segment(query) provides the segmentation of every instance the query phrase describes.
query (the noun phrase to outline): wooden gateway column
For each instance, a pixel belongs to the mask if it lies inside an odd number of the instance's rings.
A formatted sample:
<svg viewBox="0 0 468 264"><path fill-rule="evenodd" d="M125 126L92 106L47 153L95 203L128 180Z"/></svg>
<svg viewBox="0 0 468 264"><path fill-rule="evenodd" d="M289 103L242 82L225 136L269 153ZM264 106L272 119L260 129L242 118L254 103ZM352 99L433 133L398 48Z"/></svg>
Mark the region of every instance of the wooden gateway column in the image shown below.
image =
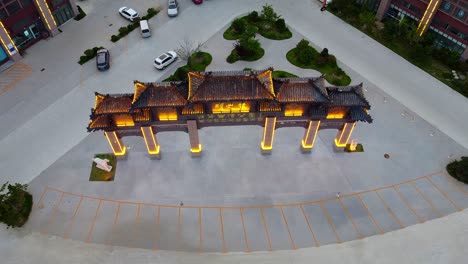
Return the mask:
<svg viewBox="0 0 468 264"><path fill-rule="evenodd" d="M348 142L354 128L356 124L355 122L351 123L345 123L342 129L338 131L338 133L334 141L335 141L335 146L339 148L344 148Z"/></svg>
<svg viewBox="0 0 468 264"><path fill-rule="evenodd" d="M261 144L261 153L264 154L271 154L273 141L274 139L274 134L276 123L276 117L266 117L265 122L263 138Z"/></svg>
<svg viewBox="0 0 468 264"><path fill-rule="evenodd" d="M104 133L113 151L114 155L119 156L125 156L126 154L126 148L122 143L120 139L115 131L105 131Z"/></svg>
<svg viewBox="0 0 468 264"><path fill-rule="evenodd" d="M191 156L193 157L197 157L201 156L202 148L201 143L200 145L198 131L196 120L188 120L187 123L188 131L189 135L190 147Z"/></svg>
<svg viewBox="0 0 468 264"><path fill-rule="evenodd" d="M160 146L157 141L156 137L153 131L151 126L147 126L149 127L141 127L142 134L145 141L148 152L150 156L150 157L158 159L162 158L161 157L160 150Z"/></svg>
<svg viewBox="0 0 468 264"><path fill-rule="evenodd" d="M301 149L303 153L310 153L314 145L314 144L321 121L319 120L311 120L306 131L302 140Z"/></svg>

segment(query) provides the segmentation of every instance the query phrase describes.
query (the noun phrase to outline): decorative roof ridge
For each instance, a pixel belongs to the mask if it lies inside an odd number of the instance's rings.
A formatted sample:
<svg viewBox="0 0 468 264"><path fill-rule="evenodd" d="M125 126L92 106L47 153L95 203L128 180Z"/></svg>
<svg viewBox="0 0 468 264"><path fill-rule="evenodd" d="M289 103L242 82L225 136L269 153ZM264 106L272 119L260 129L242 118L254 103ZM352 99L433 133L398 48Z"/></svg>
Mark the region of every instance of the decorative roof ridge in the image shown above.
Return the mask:
<svg viewBox="0 0 468 264"><path fill-rule="evenodd" d="M230 70L220 71L207 71L201 72L191 71L188 73L195 72L193 73L198 73L200 75L207 76L209 73L209 76L216 77L228 77L247 76L255 76L259 74L263 73L269 70L273 71L273 67L270 67L265 69L261 70L234 71Z"/></svg>
<svg viewBox="0 0 468 264"><path fill-rule="evenodd" d="M276 96L274 92L273 81L272 75L273 69L274 68L270 67L269 68L265 70L260 73L258 73L255 75L254 75L256 80L260 83L263 88L271 95L273 99L277 97ZM271 91L270 90L268 87L266 87L264 83L259 79L259 75L262 75L266 73L269 72L270 78Z"/></svg>
<svg viewBox="0 0 468 264"><path fill-rule="evenodd" d="M324 96L326 100L330 102L330 98L329 97L328 92L325 86L318 85L318 83L323 84L324 82L324 75L321 75L321 76L314 78L308 78L311 84L320 94Z"/></svg>

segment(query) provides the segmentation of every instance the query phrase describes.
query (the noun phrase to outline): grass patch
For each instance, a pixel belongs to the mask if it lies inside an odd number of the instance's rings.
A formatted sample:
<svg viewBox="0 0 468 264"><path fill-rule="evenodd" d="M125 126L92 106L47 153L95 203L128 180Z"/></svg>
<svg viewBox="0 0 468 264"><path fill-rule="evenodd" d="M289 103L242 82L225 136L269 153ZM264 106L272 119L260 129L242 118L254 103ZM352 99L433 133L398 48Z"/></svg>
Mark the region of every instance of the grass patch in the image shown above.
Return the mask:
<svg viewBox="0 0 468 264"><path fill-rule="evenodd" d="M345 152L353 153L354 152L364 152L364 150L363 145L359 143L359 144L356 145L356 149L355 150L351 150L350 148L351 144L347 144L344 149Z"/></svg>
<svg viewBox="0 0 468 264"><path fill-rule="evenodd" d="M288 72L279 70L275 70L274 72L273 70L272 77L275 78L293 78L298 77L298 76Z"/></svg>
<svg viewBox="0 0 468 264"><path fill-rule="evenodd" d="M116 169L117 161L116 156L110 153L105 153L107 154L96 154L95 157L96 158L106 159L109 160L108 165L112 166L112 170L109 172L100 169L96 167L96 163L92 161L92 167L89 181L113 181L114 179Z"/></svg>
<svg viewBox="0 0 468 264"><path fill-rule="evenodd" d="M307 46L300 50L297 48L290 50L286 55L287 60L292 64L298 67L306 69L312 69L320 71L321 73L325 75L325 78L330 84L338 86L345 86L351 84L351 79L336 63L336 58L332 55L323 56L319 53L311 46ZM305 50L309 55L311 57L304 61L304 59L300 57L304 56Z"/></svg>
<svg viewBox="0 0 468 264"><path fill-rule="evenodd" d="M212 56L208 53L199 51L201 52L197 52L192 55L191 60L190 67L189 65L185 65L177 69L174 74L163 80L164 82L175 81L182 81L187 80L187 73L190 71L196 71L201 72L205 71L206 67L210 64L212 60Z"/></svg>
<svg viewBox="0 0 468 264"><path fill-rule="evenodd" d="M468 184L468 157L463 157L458 161L456 160L450 163L446 166L447 172L453 177L459 181Z"/></svg>

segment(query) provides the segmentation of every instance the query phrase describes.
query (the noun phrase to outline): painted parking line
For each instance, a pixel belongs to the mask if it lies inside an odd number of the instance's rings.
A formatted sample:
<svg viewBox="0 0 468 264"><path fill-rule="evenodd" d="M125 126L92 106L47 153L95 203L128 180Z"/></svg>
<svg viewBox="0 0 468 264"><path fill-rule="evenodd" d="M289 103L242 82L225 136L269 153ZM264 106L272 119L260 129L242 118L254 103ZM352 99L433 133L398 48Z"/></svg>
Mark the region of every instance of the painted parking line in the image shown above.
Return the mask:
<svg viewBox="0 0 468 264"><path fill-rule="evenodd" d="M389 208L401 224L404 227L416 224L421 222L416 214L413 209L409 207L397 192L392 188L388 188L376 192L383 200L383 201Z"/></svg>
<svg viewBox="0 0 468 264"><path fill-rule="evenodd" d="M443 171L443 174L457 187L460 191L466 195L468 195L468 187L465 183L463 186L463 183L459 182L451 176L445 171Z"/></svg>
<svg viewBox="0 0 468 264"><path fill-rule="evenodd" d="M17 62L11 67L5 71L0 74L0 95L15 87L20 82L31 75L32 75L32 70L30 66L22 62Z"/></svg>
<svg viewBox="0 0 468 264"><path fill-rule="evenodd" d="M51 235L60 236L64 237L71 220L74 214L75 209L79 203L80 197L69 195L64 195L64 196L55 214L51 219L47 227L47 233Z"/></svg>
<svg viewBox="0 0 468 264"><path fill-rule="evenodd" d="M438 217L442 217L443 216L440 212L434 205L426 195L416 186L414 182L410 182L411 185L418 193L430 206L434 213L437 214Z"/></svg>
<svg viewBox="0 0 468 264"><path fill-rule="evenodd" d="M64 238L67 239L69 238L70 234L73 229L75 219L81 204L83 200L83 198L81 195L79 201L75 208L74 212L69 224L68 224L66 229L64 233Z"/></svg>
<svg viewBox="0 0 468 264"><path fill-rule="evenodd" d="M226 253L227 253L227 249L226 244L224 232L224 224L223 217L222 208L219 208L219 215L221 231L222 241L223 251L221 252Z"/></svg>
<svg viewBox="0 0 468 264"><path fill-rule="evenodd" d="M424 195L431 203L442 216L457 212L457 209L454 204L451 203L441 192L437 190L437 188L432 185L428 179L423 179L413 182L414 186L420 190Z"/></svg>
<svg viewBox="0 0 468 264"><path fill-rule="evenodd" d="M268 245L267 238L263 224L261 214L259 208L252 209L242 209L242 214L244 221L245 228L248 239L249 250L254 251L263 251L268 250Z"/></svg>
<svg viewBox="0 0 468 264"><path fill-rule="evenodd" d="M138 238L136 231L136 217L138 209L138 204L121 203L118 216L116 219L115 225L113 225L113 229L110 244L112 245L128 247L134 247L135 242Z"/></svg>
<svg viewBox="0 0 468 264"><path fill-rule="evenodd" d="M335 232L334 232L321 208L320 204L311 204L309 205L304 205L303 208L310 223L311 228L314 232L316 238L319 245L323 245L335 243L339 242Z"/></svg>
<svg viewBox="0 0 468 264"><path fill-rule="evenodd" d="M294 241L297 248L306 248L316 246L318 246L315 241L314 238L315 235L311 232L311 226L310 229L304 214L301 206L293 206L291 207L284 207L283 210L285 215Z"/></svg>
<svg viewBox="0 0 468 264"><path fill-rule="evenodd" d="M336 233L341 242L353 240L360 238L358 232L353 225L348 217L337 199L324 203L322 203L323 208L328 215L331 225L333 226Z"/></svg>
<svg viewBox="0 0 468 264"><path fill-rule="evenodd" d="M286 224L284 220L283 221L283 216L280 208L274 207L268 208L261 208L260 210L264 212L265 224L265 230L270 232L266 233L267 238L270 238L268 245L269 246L263 250L293 249L288 233Z"/></svg>
<svg viewBox="0 0 468 264"><path fill-rule="evenodd" d="M201 213L201 233L203 252L223 252L225 244L223 241L222 229L224 228L221 223L220 214L220 209L203 209Z"/></svg>
<svg viewBox="0 0 468 264"><path fill-rule="evenodd" d="M349 216L353 221L357 227L358 230L360 231L361 237L366 237L382 233L379 229L377 225L372 221L372 217L369 212L363 205L360 200L360 198L357 194L356 196L352 196L341 198L340 199L343 205L347 209Z"/></svg>
<svg viewBox="0 0 468 264"><path fill-rule="evenodd" d="M429 178L435 185L439 187L439 189L446 193L451 200L455 203L461 208L467 208L468 206L468 195L467 195L461 191L459 187L455 182L447 180L447 177L443 175L439 174L440 175L435 175Z"/></svg>
<svg viewBox="0 0 468 264"><path fill-rule="evenodd" d="M362 240L363 236L355 222L353 218L344 204L341 198L337 197L339 198L337 199L342 207L346 215L352 224L357 233Z"/></svg>
<svg viewBox="0 0 468 264"><path fill-rule="evenodd" d="M430 204L426 201L424 199L420 194L418 194L417 190L410 185L412 184L406 184L404 185L399 185L395 187L408 203L420 217L423 222L439 217L439 215L432 209Z"/></svg>
<svg viewBox="0 0 468 264"><path fill-rule="evenodd" d="M244 236L246 249L245 250L246 252L250 252L251 251L249 245L249 241L246 230L244 217L243 215L243 211L241 207L239 210L240 211L240 215L242 223L243 232Z"/></svg>
<svg viewBox="0 0 468 264"><path fill-rule="evenodd" d="M383 200L377 192L371 192L360 195L364 203L369 209L369 210L379 224L380 227L386 232L393 231L404 227L388 205Z"/></svg>
<svg viewBox="0 0 468 264"><path fill-rule="evenodd" d="M427 179L432 185L435 188L457 209L457 211L461 211L462 209L461 207L454 202L450 196L435 183L431 178L432 177L428 177Z"/></svg>
<svg viewBox="0 0 468 264"><path fill-rule="evenodd" d="M225 209L223 208L221 212L222 216L224 231L225 242L226 244L225 248L226 252L235 251L239 252L248 250L248 240L244 231L245 230L239 209Z"/></svg>
<svg viewBox="0 0 468 264"><path fill-rule="evenodd" d="M260 208L260 212L261 212L262 219L264 226L268 242L269 247L269 251L272 251L272 245L269 233L266 222L264 214L263 208Z"/></svg>
<svg viewBox="0 0 468 264"><path fill-rule="evenodd" d="M47 231L47 226L52 215L62 194L61 192L46 190L46 191L41 198L36 207L33 207L30 216L31 219L37 219L34 221L28 221L27 223L32 229L40 231Z"/></svg>
<svg viewBox="0 0 468 264"><path fill-rule="evenodd" d="M62 192L58 201L54 207L54 208L47 222L44 226L42 230L41 229L41 233L46 234L47 234L47 230L49 225L53 222L58 209L60 206L62 202L63 198L65 194L63 193Z"/></svg>

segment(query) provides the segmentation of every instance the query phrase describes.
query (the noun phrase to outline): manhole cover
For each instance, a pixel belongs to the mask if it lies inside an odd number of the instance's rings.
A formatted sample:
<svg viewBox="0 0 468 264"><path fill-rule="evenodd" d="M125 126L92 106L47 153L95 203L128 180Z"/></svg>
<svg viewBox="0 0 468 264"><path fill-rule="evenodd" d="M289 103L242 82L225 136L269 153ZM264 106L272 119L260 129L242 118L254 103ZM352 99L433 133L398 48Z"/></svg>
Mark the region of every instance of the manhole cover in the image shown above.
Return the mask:
<svg viewBox="0 0 468 264"><path fill-rule="evenodd" d="M109 28L110 27L114 24L109 24Z"/></svg>
<svg viewBox="0 0 468 264"><path fill-rule="evenodd" d="M44 68L42 68L41 71L42 72L46 69Z"/></svg>
<svg viewBox="0 0 468 264"><path fill-rule="evenodd" d="M390 155L388 154L384 154L384 158L389 159L390 157Z"/></svg>

